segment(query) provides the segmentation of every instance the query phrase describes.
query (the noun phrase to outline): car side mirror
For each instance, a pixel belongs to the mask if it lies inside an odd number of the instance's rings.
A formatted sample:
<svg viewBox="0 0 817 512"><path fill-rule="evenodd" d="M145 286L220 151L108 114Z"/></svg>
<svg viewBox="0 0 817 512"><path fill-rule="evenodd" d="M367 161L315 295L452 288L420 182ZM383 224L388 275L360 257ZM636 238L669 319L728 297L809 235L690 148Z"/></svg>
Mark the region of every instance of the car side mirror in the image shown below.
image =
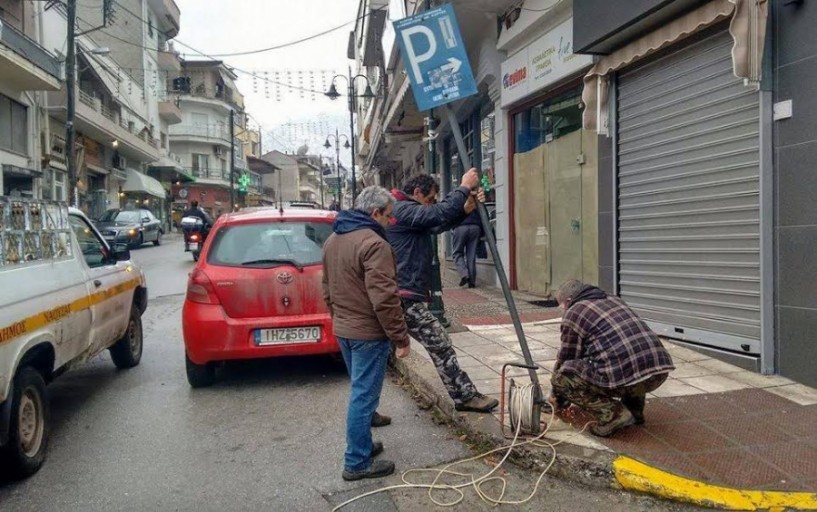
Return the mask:
<svg viewBox="0 0 817 512"><path fill-rule="evenodd" d="M150 218L149 217L145 217L143 218L142 219L142 223L146 223L150 222Z"/></svg>
<svg viewBox="0 0 817 512"><path fill-rule="evenodd" d="M115 261L119 262L130 261L131 257L130 251L127 244L115 244L112 252L112 256Z"/></svg>

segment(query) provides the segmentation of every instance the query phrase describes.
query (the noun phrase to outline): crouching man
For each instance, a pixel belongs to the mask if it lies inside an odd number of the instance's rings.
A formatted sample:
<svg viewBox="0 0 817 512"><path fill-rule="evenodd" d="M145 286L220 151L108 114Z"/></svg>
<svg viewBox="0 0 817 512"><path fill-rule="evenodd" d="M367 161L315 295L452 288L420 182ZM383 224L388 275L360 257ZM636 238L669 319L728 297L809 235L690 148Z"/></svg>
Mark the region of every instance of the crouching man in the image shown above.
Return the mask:
<svg viewBox="0 0 817 512"><path fill-rule="evenodd" d="M655 390L665 382L670 371L674 369L671 357L655 333L618 297L608 295L597 287L586 285L577 280L569 280L560 287L556 297L563 312L561 327L561 345L551 381L552 385L551 403L558 409L573 404L593 415L597 422L589 429L596 436L607 437L630 424L644 424L644 409L646 394Z"/></svg>

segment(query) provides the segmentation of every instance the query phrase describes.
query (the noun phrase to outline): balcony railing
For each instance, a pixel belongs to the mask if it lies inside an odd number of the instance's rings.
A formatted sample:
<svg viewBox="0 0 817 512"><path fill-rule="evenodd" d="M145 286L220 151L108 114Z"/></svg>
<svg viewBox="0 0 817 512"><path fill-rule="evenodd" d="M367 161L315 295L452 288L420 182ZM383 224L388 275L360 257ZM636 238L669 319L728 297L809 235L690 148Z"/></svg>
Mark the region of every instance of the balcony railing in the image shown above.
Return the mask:
<svg viewBox="0 0 817 512"><path fill-rule="evenodd" d="M229 171L224 171L217 169L192 169L192 175L197 178L213 179L222 181L229 182Z"/></svg>
<svg viewBox="0 0 817 512"><path fill-rule="evenodd" d="M0 31L0 41L6 46L16 53L30 61L57 79L61 78L61 65L57 58L47 51L36 42L9 24L5 23Z"/></svg>
<svg viewBox="0 0 817 512"><path fill-rule="evenodd" d="M216 126L210 125L183 124L179 125L171 125L169 128L169 134L172 136L185 136L206 138L213 139L217 139L226 142L228 145L230 141L229 133L226 127Z"/></svg>

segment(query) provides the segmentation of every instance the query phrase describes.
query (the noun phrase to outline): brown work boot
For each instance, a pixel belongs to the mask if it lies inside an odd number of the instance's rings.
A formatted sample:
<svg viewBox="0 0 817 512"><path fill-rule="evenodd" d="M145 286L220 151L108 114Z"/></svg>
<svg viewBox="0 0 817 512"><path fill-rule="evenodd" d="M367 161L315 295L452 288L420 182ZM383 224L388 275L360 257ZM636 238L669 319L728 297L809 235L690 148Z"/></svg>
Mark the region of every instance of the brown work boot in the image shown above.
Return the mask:
<svg viewBox="0 0 817 512"><path fill-rule="evenodd" d="M380 441L373 441L372 446L371 456L372 458L377 456L381 454L384 450L384 446L382 442Z"/></svg>
<svg viewBox="0 0 817 512"><path fill-rule="evenodd" d="M498 400L486 396L480 393L476 393L473 398L461 404L455 404L455 409L458 411L465 411L485 413L490 413L499 404Z"/></svg>
<svg viewBox="0 0 817 512"><path fill-rule="evenodd" d="M373 427L381 427L385 426L390 425L392 420L389 416L379 414L378 412L375 412L372 418L371 425Z"/></svg>
<svg viewBox="0 0 817 512"><path fill-rule="evenodd" d="M635 419L632 414L627 408L622 406L618 415L608 422L595 424L590 427L591 434L601 437L608 437L624 427L632 425L635 423Z"/></svg>

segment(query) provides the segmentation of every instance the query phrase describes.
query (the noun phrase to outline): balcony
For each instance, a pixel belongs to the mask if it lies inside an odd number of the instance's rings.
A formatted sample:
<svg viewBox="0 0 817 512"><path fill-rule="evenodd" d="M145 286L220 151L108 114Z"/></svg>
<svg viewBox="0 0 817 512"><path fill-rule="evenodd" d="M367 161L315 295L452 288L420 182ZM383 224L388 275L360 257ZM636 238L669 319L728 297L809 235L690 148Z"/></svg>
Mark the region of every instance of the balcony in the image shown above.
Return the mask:
<svg viewBox="0 0 817 512"><path fill-rule="evenodd" d="M175 142L186 141L194 141L218 144L230 149L230 139L227 127L212 125L178 124L169 127L169 132L170 140Z"/></svg>
<svg viewBox="0 0 817 512"><path fill-rule="evenodd" d="M117 112L113 111L99 100L82 91L77 88L75 125L77 130L96 140L107 144L115 140L119 142L119 152L138 161L156 161L159 157L159 142L144 131L139 134L133 133L127 121ZM59 120L65 122L67 117L66 100L66 93L64 88L57 92L49 93L49 114Z"/></svg>
<svg viewBox="0 0 817 512"><path fill-rule="evenodd" d="M173 38L178 35L180 27L180 9L173 0L149 0L150 7L156 14L159 18L159 25L168 38Z"/></svg>
<svg viewBox="0 0 817 512"><path fill-rule="evenodd" d="M158 57L158 66L160 70L170 72L172 76L179 75L181 71L181 63L178 54L174 52L172 46L168 44L166 44L159 48Z"/></svg>
<svg viewBox="0 0 817 512"><path fill-rule="evenodd" d="M166 120L169 125L174 125L182 122L182 113L180 108L172 101L163 101L159 103L159 112L160 118Z"/></svg>
<svg viewBox="0 0 817 512"><path fill-rule="evenodd" d="M197 183L213 185L229 188L230 179L228 170L212 169L197 169L186 169L186 172L190 175L192 175ZM237 188L237 179L236 177L234 184Z"/></svg>
<svg viewBox="0 0 817 512"><path fill-rule="evenodd" d="M62 65L56 58L37 43L9 24L1 21L2 27L0 31L0 74L5 82L20 90L32 90L57 91L61 88Z"/></svg>

